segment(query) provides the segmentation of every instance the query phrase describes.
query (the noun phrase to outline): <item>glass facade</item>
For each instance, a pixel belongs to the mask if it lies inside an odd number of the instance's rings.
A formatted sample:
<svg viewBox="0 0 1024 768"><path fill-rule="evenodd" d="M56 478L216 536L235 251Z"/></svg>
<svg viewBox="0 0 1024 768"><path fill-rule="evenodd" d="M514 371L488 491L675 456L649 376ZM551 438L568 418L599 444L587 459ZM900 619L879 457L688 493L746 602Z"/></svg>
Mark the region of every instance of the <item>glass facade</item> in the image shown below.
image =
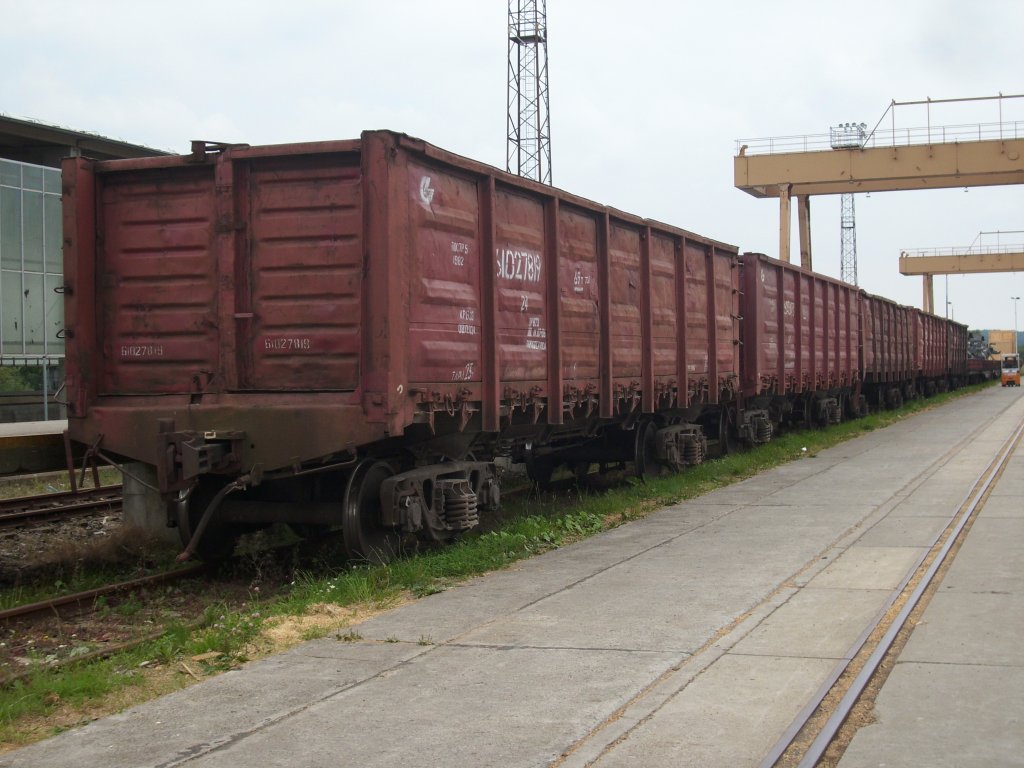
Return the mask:
<svg viewBox="0 0 1024 768"><path fill-rule="evenodd" d="M58 169L0 159L0 396L0 422L63 418L63 412L57 392L63 379L64 340L58 336L64 325L63 296L54 290L63 284L61 192L61 175Z"/></svg>
<svg viewBox="0 0 1024 768"><path fill-rule="evenodd" d="M15 360L30 364L39 358L63 358L64 345L58 334L63 327L63 297L52 290L62 284L61 240L62 236L60 170L0 159L0 361L9 365Z"/></svg>

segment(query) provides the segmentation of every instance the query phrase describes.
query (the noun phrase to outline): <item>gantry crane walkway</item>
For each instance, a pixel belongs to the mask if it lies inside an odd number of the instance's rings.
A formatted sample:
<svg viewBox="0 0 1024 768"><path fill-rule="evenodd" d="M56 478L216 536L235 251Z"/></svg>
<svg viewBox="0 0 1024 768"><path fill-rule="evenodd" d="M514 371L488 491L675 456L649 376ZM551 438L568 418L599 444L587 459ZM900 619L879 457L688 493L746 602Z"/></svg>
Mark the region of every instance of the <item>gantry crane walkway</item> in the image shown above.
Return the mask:
<svg viewBox="0 0 1024 768"><path fill-rule="evenodd" d="M1001 108L1006 100L1024 99L1024 95L893 102L876 127L854 142L836 141L833 134L738 140L734 164L734 186L755 197L780 199L779 259L790 261L791 200L796 199L798 207L801 265L813 269L810 232L810 197L818 195L1024 184L1024 121L1003 121ZM930 105L993 101L999 104L999 121L991 123L933 127L930 122ZM896 107L928 106L929 124L920 128L898 129L895 124ZM892 128L881 127L887 114L893 115ZM932 284L926 278L926 291Z"/></svg>

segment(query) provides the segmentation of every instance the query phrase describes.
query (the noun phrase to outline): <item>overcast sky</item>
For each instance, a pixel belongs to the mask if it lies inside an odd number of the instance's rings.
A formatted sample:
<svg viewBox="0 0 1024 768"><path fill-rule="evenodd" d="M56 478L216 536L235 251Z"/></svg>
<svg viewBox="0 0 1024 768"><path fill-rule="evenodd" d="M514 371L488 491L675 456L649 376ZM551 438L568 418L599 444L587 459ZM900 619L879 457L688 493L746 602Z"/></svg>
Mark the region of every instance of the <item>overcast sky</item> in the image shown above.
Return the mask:
<svg viewBox="0 0 1024 768"><path fill-rule="evenodd" d="M690 0L548 0L548 21L553 180L556 186L590 199L770 255L777 256L777 200L756 200L732 186L735 139L825 133L831 125L846 122L878 123L890 102L1024 93L1020 53L1024 3L1019 0L939 0L697 3ZM387 128L411 134L462 155L503 167L506 141L507 0L336 0L161 2L82 0L0 0L0 112L184 153L191 138L255 144L357 137L363 129ZM982 231L1024 231L1024 188L997 187L856 196L860 286L920 307L922 280L898 274L899 249L971 245ZM949 277L948 296L954 318L973 327L1010 328L1014 321L1013 296L1024 296L1024 274ZM839 197L812 199L814 266L819 272L839 276ZM998 121L997 101L969 105L931 107L932 126ZM928 118L922 106L897 109L897 128L924 126ZM1024 131L1024 99L1003 100L1003 118ZM936 311L946 309L945 280L936 277ZM1018 232L999 237L1003 244L1024 242Z"/></svg>

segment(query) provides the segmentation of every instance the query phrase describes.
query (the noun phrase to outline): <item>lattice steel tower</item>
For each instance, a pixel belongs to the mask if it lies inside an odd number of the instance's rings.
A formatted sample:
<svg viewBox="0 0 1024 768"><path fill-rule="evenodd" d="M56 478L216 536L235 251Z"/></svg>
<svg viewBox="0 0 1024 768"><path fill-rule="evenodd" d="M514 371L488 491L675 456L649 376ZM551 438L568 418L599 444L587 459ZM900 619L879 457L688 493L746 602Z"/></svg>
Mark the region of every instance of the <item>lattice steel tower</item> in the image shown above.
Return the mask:
<svg viewBox="0 0 1024 768"><path fill-rule="evenodd" d="M508 50L507 171L544 183L551 184L551 161L547 51L546 0L509 0Z"/></svg>
<svg viewBox="0 0 1024 768"><path fill-rule="evenodd" d="M842 193L841 198L841 213L840 230L841 234L840 253L840 280L854 285L858 285L855 206L853 193ZM866 123L846 123L829 129L832 149L846 149L862 147L866 139Z"/></svg>
<svg viewBox="0 0 1024 768"><path fill-rule="evenodd" d="M841 213L840 230L841 234L840 253L840 280L858 286L856 230L854 193L843 193L841 197Z"/></svg>

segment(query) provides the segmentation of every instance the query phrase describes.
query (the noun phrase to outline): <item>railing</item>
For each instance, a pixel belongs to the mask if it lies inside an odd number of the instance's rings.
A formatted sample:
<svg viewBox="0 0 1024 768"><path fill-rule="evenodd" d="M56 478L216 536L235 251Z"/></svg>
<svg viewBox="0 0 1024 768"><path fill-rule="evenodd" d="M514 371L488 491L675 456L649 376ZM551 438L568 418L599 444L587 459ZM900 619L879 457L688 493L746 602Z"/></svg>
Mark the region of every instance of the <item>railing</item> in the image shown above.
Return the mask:
<svg viewBox="0 0 1024 768"><path fill-rule="evenodd" d="M912 258L917 257L989 255L1002 255L1016 253L1024 253L1024 243L1014 245L1010 244L987 246L949 247L942 247L918 249L904 249L900 250L900 256Z"/></svg>
<svg viewBox="0 0 1024 768"><path fill-rule="evenodd" d="M1024 120L1003 120L1003 103L1007 100L1024 99L1024 94L1000 96L902 102L892 101L871 132L863 132L863 141L850 144L841 141L841 146L836 147L836 128L829 133L777 137L736 139L736 156L821 151L831 151L835 149L899 147L995 140L1024 140ZM997 101L999 106L998 121L941 126L931 125L931 108L933 104ZM895 113L898 106L927 106L927 125L922 127L896 128ZM882 129L881 125L890 112L892 117L892 127ZM852 124L854 128L863 129L865 124Z"/></svg>
<svg viewBox="0 0 1024 768"><path fill-rule="evenodd" d="M866 148L942 144L991 140L1024 140L1024 120L1011 122L921 127L898 129L877 130L869 136L859 148ZM742 139L736 140L736 155L758 155L818 151L833 151L831 133L796 136Z"/></svg>

